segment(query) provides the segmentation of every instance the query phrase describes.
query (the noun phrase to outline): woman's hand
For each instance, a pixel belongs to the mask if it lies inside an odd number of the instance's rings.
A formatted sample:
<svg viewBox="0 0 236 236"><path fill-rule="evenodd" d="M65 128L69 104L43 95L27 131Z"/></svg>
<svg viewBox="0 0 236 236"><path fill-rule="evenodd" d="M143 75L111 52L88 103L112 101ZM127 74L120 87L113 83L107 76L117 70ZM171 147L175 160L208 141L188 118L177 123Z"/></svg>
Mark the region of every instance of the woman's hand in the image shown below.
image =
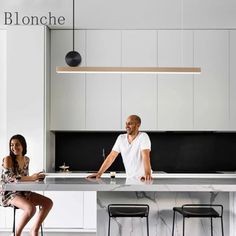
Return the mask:
<svg viewBox="0 0 236 236"><path fill-rule="evenodd" d="M31 177L33 181L42 180L45 178L45 174L42 172L37 172L39 173L34 173L36 174L31 175Z"/></svg>

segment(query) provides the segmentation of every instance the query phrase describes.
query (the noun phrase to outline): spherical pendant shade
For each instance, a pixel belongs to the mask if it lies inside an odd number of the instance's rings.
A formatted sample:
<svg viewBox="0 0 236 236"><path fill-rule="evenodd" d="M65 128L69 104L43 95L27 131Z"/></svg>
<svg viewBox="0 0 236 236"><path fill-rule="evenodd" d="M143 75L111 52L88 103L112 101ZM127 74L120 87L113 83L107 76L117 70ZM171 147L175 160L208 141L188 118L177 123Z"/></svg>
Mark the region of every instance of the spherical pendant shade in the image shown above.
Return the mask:
<svg viewBox="0 0 236 236"><path fill-rule="evenodd" d="M81 55L76 51L71 51L67 53L65 57L65 60L67 64L68 65L72 67L74 67L78 66L81 62Z"/></svg>

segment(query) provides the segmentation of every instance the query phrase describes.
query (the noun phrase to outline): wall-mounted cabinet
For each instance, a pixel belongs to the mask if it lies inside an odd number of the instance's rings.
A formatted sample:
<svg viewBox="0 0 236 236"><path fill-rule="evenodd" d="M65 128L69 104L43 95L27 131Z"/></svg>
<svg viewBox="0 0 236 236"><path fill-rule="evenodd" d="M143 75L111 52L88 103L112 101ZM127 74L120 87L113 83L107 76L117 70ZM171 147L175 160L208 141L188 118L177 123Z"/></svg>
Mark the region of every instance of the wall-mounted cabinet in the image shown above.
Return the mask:
<svg viewBox="0 0 236 236"><path fill-rule="evenodd" d="M122 107L122 127L124 130L124 123L127 117L131 114L135 114L139 115L142 119L142 129L147 130L152 130L157 128L157 82L156 75L143 74L141 75L136 74L134 75L122 74L122 87L121 91ZM153 30L148 31L138 30L134 30L132 31L128 30L122 32L122 66L126 67L134 67L151 66L155 67L157 64L157 32Z"/></svg>
<svg viewBox="0 0 236 236"><path fill-rule="evenodd" d="M86 130L116 130L121 128L121 100L120 96L121 86L121 76L113 74L101 74L97 75L86 75ZM117 30L96 30L92 31L86 31L86 58L85 58L87 66L112 66L116 67L121 65L121 32Z"/></svg>
<svg viewBox="0 0 236 236"><path fill-rule="evenodd" d="M64 129L72 130L76 129L85 129L85 85L86 87L85 75L63 74L56 74L56 66L65 65L65 56L68 52L72 50L72 31L68 30L51 30L51 97L51 109L50 124L51 130ZM79 51L82 57L81 65L85 65L85 31L76 31L75 35L76 41L75 46L75 50Z"/></svg>
<svg viewBox="0 0 236 236"><path fill-rule="evenodd" d="M159 74L158 79L158 129L163 130L192 130L193 128L193 75L163 75ZM186 66L193 67L193 31L169 30L164 30L162 31L158 31L158 65L162 67L169 66Z"/></svg>
<svg viewBox="0 0 236 236"><path fill-rule="evenodd" d="M198 30L194 32L194 63L197 65L201 65L203 72L194 79L194 128L202 130L227 130L229 127L229 105L230 101L229 90L229 40L229 31L221 30Z"/></svg>
<svg viewBox="0 0 236 236"><path fill-rule="evenodd" d="M63 81L68 75L55 74L55 65L64 65L64 55L68 49L69 39L65 34L69 32L52 30L52 48L51 125L51 130L123 130L126 117L130 114L139 114L142 119L142 129L147 130L222 130L235 129L234 118L236 114L234 88L236 83L234 74L235 52L235 30L221 30L90 30L84 31L85 36L79 31L83 42L81 48L83 56L83 63L88 66L196 66L202 68L202 73L198 75L129 75L125 74L117 75L73 75L73 86L71 83L72 79ZM62 95L62 100L57 96ZM60 38L64 39L62 43Z"/></svg>
<svg viewBox="0 0 236 236"><path fill-rule="evenodd" d="M236 130L236 87L236 65L235 67L236 61L236 32L235 30L231 30L229 33L229 58L230 62L229 67L230 78L229 85L229 95L230 93L229 100L229 110L230 122L229 129L232 130Z"/></svg>

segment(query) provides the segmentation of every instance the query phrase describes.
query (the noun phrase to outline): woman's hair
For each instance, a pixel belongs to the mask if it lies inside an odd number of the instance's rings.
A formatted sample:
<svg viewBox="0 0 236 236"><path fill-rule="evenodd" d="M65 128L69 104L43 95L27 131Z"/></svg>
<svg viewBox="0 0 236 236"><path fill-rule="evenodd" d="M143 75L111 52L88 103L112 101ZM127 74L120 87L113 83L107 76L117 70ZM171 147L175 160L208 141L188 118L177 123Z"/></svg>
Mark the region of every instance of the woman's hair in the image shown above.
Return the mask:
<svg viewBox="0 0 236 236"><path fill-rule="evenodd" d="M13 165L13 170L15 173L16 169L16 156L11 150L11 142L13 139L17 139L21 144L23 149L22 152L23 157L27 152L27 144L25 139L22 135L18 134L17 134L15 135L10 138L9 145L9 150L10 154L8 154L12 157Z"/></svg>

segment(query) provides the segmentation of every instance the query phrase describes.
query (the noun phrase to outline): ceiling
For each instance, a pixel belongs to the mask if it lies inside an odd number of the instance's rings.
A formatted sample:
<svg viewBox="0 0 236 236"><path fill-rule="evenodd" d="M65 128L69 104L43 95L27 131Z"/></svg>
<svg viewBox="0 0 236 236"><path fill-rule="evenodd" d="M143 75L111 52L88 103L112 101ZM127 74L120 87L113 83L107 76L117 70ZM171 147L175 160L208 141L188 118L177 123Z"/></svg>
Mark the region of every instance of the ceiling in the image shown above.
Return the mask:
<svg viewBox="0 0 236 236"><path fill-rule="evenodd" d="M227 28L236 28L236 0L146 0L75 0L76 16L76 28L83 29L174 29L191 28L196 29ZM0 0L0 25L4 26L4 12L19 12L19 17L35 15L39 17L44 15L47 16L49 12L58 17L65 16L65 25L50 26L50 28L59 29L67 29L72 27L72 0Z"/></svg>

